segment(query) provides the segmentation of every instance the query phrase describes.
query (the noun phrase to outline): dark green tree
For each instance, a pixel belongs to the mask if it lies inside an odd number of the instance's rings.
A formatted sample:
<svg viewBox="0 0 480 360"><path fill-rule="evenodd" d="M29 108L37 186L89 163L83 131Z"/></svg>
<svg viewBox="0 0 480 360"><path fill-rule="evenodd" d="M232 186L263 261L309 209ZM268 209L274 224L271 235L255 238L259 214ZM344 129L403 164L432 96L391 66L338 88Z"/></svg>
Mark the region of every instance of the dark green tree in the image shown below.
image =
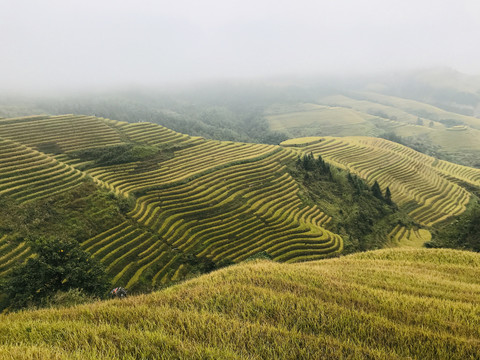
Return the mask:
<svg viewBox="0 0 480 360"><path fill-rule="evenodd" d="M302 167L302 160L300 156L298 156L296 162L296 166L298 169Z"/></svg>
<svg viewBox="0 0 480 360"><path fill-rule="evenodd" d="M391 192L388 186L387 185L385 192L385 198L384 196L386 203L387 201L387 204L391 205L393 204L391 196Z"/></svg>
<svg viewBox="0 0 480 360"><path fill-rule="evenodd" d="M91 257L90 254L81 249L77 241L70 239L66 240L49 238L42 238L32 242L31 246L36 255L30 258L23 264L15 266L2 285L2 292L6 294L10 308L17 309L29 306L41 306L44 301L59 291L67 291L71 289L82 289L87 295L101 296L108 290L110 283L103 266L99 261Z"/></svg>
<svg viewBox="0 0 480 360"><path fill-rule="evenodd" d="M453 221L443 226L434 233L431 241L425 244L426 247L434 247L439 248L444 247L449 248L469 250L480 252L480 204L477 200L467 207L467 210Z"/></svg>
<svg viewBox="0 0 480 360"><path fill-rule="evenodd" d="M376 179L371 189L374 196L379 199L384 200L384 198L380 187Z"/></svg>
<svg viewBox="0 0 480 360"><path fill-rule="evenodd" d="M324 167L325 163L322 157L320 156L322 155L318 155L318 157L316 161L316 166L319 170L320 169L323 167Z"/></svg>
<svg viewBox="0 0 480 360"><path fill-rule="evenodd" d="M347 179L350 184L354 184L355 182L355 181L350 172L349 172L347 176Z"/></svg>
<svg viewBox="0 0 480 360"><path fill-rule="evenodd" d="M324 161L320 154L318 157L315 161L314 163L314 167L316 168L318 174L321 175L331 175L330 165ZM313 154L311 154L312 160L313 158Z"/></svg>
<svg viewBox="0 0 480 360"><path fill-rule="evenodd" d="M303 156L302 163L303 168L308 171L311 171L315 169L315 163L313 153L309 153L311 154L306 154Z"/></svg>

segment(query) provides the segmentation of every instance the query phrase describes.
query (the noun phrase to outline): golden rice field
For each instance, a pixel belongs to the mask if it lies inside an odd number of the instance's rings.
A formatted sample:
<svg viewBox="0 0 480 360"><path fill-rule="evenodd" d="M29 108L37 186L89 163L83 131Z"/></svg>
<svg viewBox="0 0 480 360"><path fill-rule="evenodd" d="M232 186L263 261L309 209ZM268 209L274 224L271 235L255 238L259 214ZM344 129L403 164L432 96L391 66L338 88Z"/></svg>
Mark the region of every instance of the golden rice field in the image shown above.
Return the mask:
<svg viewBox="0 0 480 360"><path fill-rule="evenodd" d="M140 281L143 285L158 286L181 279L193 271L196 262L239 262L260 252L266 252L275 260L289 262L320 259L341 252L343 247L342 238L322 227L331 219L317 207L304 205L298 194L299 186L286 171L285 161L295 159L297 152L278 146L207 140L177 133L162 126L149 123L129 123L93 117L66 115L51 117L42 116L0 120L0 195L10 196L19 202L39 199L75 187L86 177L121 196L129 196L135 200L135 207L128 215L128 220L82 243L82 247L105 264L114 284L131 288ZM102 166L69 157L73 151L122 144L143 144L173 151L173 156L157 161L134 161L113 165ZM13 264L30 256L29 248L24 243L18 244L0 234L0 274L7 272Z"/></svg>
<svg viewBox="0 0 480 360"><path fill-rule="evenodd" d="M20 203L34 199L39 199L70 188L76 186L85 175L85 174L66 164L59 162L53 157L40 152L14 141L0 138L0 196L7 195L15 199Z"/></svg>
<svg viewBox="0 0 480 360"><path fill-rule="evenodd" d="M83 242L81 246L104 263L115 284L132 288L138 284L160 286L182 279L195 271L196 263L237 263L264 251L277 261L292 262L320 259L341 253L343 246L342 237L324 228L331 218L316 206L306 206L299 196L299 186L286 170L285 162L293 160L300 154L311 152L370 181L377 180L383 188L389 185L395 202L405 207L419 224L428 227L463 211L471 196L459 183L480 184L480 170L437 160L386 140L363 137L335 138L331 137L292 139L279 146L207 140L177 133L162 126L149 123L129 123L93 117L66 115L50 117L41 116L0 120L0 196L7 196L20 203L37 200L74 188L87 178L121 196L129 196L136 202L126 221ZM82 161L69 156L73 151L127 143L143 144L160 149L172 149L172 157L146 162L136 161L104 166ZM31 253L25 242L18 243L0 232L0 275L5 275L15 263L25 260ZM398 229L391 237L396 243L419 244L427 235L411 229Z"/></svg>
<svg viewBox="0 0 480 360"><path fill-rule="evenodd" d="M305 153L312 153L316 156L320 155L326 160L340 167L347 169L364 179L371 184L377 180L382 189L390 187L393 201L409 210L409 214L420 224L429 227L451 217L462 213L470 199L471 195L459 182L465 182L476 186L480 186L480 170L443 161L439 161L434 158L415 151L400 144L377 138L363 137L322 137L316 142L310 138L311 145L303 146L297 145L297 149ZM289 140L285 145L295 144L295 140Z"/></svg>
<svg viewBox="0 0 480 360"><path fill-rule="evenodd" d="M26 146L50 153L61 152L66 152L84 148L118 144L122 142L120 134L111 127L101 118L91 116L71 115L61 115L57 116L34 116L21 118L5 119L0 119L0 138L9 139L20 143Z"/></svg>
<svg viewBox="0 0 480 360"><path fill-rule="evenodd" d="M251 261L226 268L151 294L66 308L19 312L0 316L0 359L286 359L459 359L480 359L480 254L451 250L387 249L320 261L286 264L264 261Z"/></svg>
<svg viewBox="0 0 480 360"><path fill-rule="evenodd" d="M404 226L398 225L390 232L389 236L391 244L391 246L420 248L423 247L423 244L431 240L432 236L428 230L424 229L413 228L413 227L409 229Z"/></svg>
<svg viewBox="0 0 480 360"><path fill-rule="evenodd" d="M264 114L272 130L279 131L292 138L301 136L327 134L334 136L342 136L354 133L372 136L376 135L375 126L370 122L376 117L370 114L346 107L322 105L310 103L303 103L292 105L279 105L273 106L266 110Z"/></svg>

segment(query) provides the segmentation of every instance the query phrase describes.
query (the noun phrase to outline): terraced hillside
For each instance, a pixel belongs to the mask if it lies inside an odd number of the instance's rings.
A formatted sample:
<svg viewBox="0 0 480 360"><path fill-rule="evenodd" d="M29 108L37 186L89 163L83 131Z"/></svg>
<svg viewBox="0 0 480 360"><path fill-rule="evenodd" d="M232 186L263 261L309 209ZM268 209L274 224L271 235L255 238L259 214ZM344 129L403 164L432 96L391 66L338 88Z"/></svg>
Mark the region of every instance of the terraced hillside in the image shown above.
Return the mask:
<svg viewBox="0 0 480 360"><path fill-rule="evenodd" d="M8 272L15 263L20 261L24 261L27 257L31 255L31 250L26 242L17 242L9 241L9 237L7 235L3 235L0 239L0 277L8 273Z"/></svg>
<svg viewBox="0 0 480 360"><path fill-rule="evenodd" d="M289 140L281 144L288 146L293 146L304 152L322 156L326 160L356 174L371 183L378 181L382 189L389 187L392 193L393 201L409 210L410 215L420 224L429 227L438 223L450 217L462 214L472 195L460 184L463 182L480 187L480 170L442 161L415 151L402 145L382 139L365 137L346 137L342 138L328 137L322 138L306 138Z"/></svg>
<svg viewBox="0 0 480 360"><path fill-rule="evenodd" d="M354 134L370 135L374 136L382 133L374 125L377 116L343 106L332 106L320 104L309 103L289 105L280 105L272 106L266 110L265 115L272 130L281 132L287 134L290 138L312 135L327 134L331 136L342 136Z"/></svg>
<svg viewBox="0 0 480 360"><path fill-rule="evenodd" d="M430 241L432 237L430 232L425 229L412 228L408 229L405 226L397 225L391 232L389 235L392 245L402 247L408 247L421 248L426 242Z"/></svg>
<svg viewBox="0 0 480 360"><path fill-rule="evenodd" d="M288 173L284 163L295 158L295 150L269 145L210 141L177 133L161 126L148 123L128 123L93 117L67 115L51 117L42 116L26 118L2 119L0 125L0 196L12 198L19 203L36 200L70 189L92 178L97 185L110 190L120 197L128 197L136 204L125 221L83 242L82 246L105 264L115 284L131 288L157 286L180 279L194 272L224 264L239 262L261 252L266 253L276 260L290 262L323 258L342 251L342 237L322 228L329 218L318 207L305 205L298 195L299 186ZM28 246L17 242L8 234L0 234L0 271L8 271L12 264L30 255Z"/></svg>
<svg viewBox="0 0 480 360"><path fill-rule="evenodd" d="M405 249L368 252L323 261L292 264L282 264L264 261L253 261L226 268L152 294L120 300L94 303L70 308L29 311L0 316L0 359L95 359L99 358L124 359L368 359L479 359L480 352L480 254L450 250Z"/></svg>
<svg viewBox="0 0 480 360"><path fill-rule="evenodd" d="M1 171L0 182L0 196L5 195L9 196L15 199L19 202L23 202L49 196L57 192L63 191L78 184L80 180L85 174L68 165L59 162L54 158L14 141L0 138L0 167Z"/></svg>
<svg viewBox="0 0 480 360"><path fill-rule="evenodd" d="M102 119L91 116L65 115L59 116L35 116L0 120L0 137L16 141L24 145L35 148L40 151L53 154L66 152L79 149L117 144L122 142L121 135L109 126Z"/></svg>
<svg viewBox="0 0 480 360"><path fill-rule="evenodd" d="M479 167L480 149L480 119L472 116L468 116L444 110L431 105L412 100L370 92L351 92L346 95L332 95L320 98L314 103L272 106L266 110L265 115L272 129L284 132L291 138L309 136L378 136L394 134L405 142L432 154L437 154L456 162L472 166Z"/></svg>
<svg viewBox="0 0 480 360"><path fill-rule="evenodd" d="M276 261L291 262L320 259L342 252L343 238L325 228L331 219L325 211L302 197L299 186L286 167L302 153L321 154L325 160L352 171L372 183L376 179L383 188L390 186L394 201L406 209L417 222L427 228L463 211L471 196L462 184L480 187L479 170L440 161L386 140L369 138L312 138L290 141L281 146L216 141L180 134L161 126L149 123L129 123L93 117L67 115L51 117L43 116L0 120L0 199L9 199L20 205L38 202L46 198L78 189L80 185L93 180L97 186L111 191L113 197L126 198L133 204L125 218L82 239L82 247L104 263L115 284L134 289L157 287L216 267L240 262L258 254L268 255ZM17 235L2 231L0 226L0 275L6 275L13 265L32 255L27 243ZM386 230L395 241L402 242L402 236L416 244L429 239L429 234L422 230L402 227ZM39 221L34 213L25 217L32 221ZM111 209L98 209L98 216Z"/></svg>

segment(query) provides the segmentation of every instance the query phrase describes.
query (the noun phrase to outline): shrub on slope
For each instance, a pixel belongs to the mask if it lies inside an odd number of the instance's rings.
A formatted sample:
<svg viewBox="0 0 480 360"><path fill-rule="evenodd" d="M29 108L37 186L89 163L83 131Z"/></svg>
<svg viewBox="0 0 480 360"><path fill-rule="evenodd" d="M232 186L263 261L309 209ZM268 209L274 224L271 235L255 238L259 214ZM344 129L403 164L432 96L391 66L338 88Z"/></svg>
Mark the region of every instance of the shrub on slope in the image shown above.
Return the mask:
<svg viewBox="0 0 480 360"><path fill-rule="evenodd" d="M476 198L471 201L467 210L454 221L443 225L434 235L433 239L425 245L429 247L438 247L462 249L480 252L480 203L477 198Z"/></svg>
<svg viewBox="0 0 480 360"><path fill-rule="evenodd" d="M30 243L36 256L29 258L24 264L15 266L5 280L0 285L6 294L6 299L10 308L20 309L32 305L42 305L50 297L60 291L65 292L75 289L80 289L89 295L103 296L110 285L110 280L106 275L104 267L97 259L91 258L90 254L82 250L77 242L72 239L65 240L53 238L42 238Z"/></svg>

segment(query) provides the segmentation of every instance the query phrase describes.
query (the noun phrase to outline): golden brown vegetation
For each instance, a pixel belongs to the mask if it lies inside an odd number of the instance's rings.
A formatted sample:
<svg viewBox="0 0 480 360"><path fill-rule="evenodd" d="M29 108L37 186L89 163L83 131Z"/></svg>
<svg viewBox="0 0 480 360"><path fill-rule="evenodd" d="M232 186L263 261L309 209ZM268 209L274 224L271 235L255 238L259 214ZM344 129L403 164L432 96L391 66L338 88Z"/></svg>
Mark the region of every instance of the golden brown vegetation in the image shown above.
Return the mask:
<svg viewBox="0 0 480 360"><path fill-rule="evenodd" d="M479 359L480 352L480 254L449 250L390 249L307 263L283 264L265 261L253 261L233 266L186 282L153 294L68 308L23 312L0 316L0 358L103 359L208 359L337 359L341 358L364 359Z"/></svg>

